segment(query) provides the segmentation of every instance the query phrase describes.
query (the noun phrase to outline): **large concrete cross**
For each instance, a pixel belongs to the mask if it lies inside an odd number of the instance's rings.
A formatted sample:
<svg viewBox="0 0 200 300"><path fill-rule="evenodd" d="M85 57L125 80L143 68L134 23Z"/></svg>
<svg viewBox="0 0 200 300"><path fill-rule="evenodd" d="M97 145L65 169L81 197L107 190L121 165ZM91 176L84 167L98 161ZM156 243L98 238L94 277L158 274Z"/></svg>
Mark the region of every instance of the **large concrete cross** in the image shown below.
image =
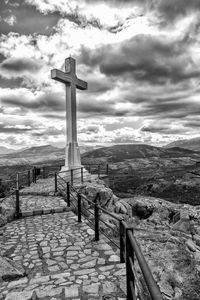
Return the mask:
<svg viewBox="0 0 200 300"><path fill-rule="evenodd" d="M73 169L76 167L82 166L81 165L80 153L77 140L77 125L76 102L76 88L83 90L87 89L87 82L79 79L76 75L76 61L72 57L68 57L65 61L65 72L59 71L61 70L55 69L51 70L51 78L55 80L59 81L65 84L66 88L66 110L67 132L66 157L65 158L65 167L61 170L66 170Z"/></svg>

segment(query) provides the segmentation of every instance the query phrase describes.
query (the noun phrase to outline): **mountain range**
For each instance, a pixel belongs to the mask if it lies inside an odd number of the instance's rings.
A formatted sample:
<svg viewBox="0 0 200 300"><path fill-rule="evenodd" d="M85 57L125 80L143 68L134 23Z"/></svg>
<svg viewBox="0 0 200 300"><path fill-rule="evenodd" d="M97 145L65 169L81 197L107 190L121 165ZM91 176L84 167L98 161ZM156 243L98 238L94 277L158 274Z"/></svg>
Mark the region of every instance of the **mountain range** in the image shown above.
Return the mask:
<svg viewBox="0 0 200 300"><path fill-rule="evenodd" d="M82 159L87 161L97 159L109 162L118 162L127 159L149 158L153 157L162 158L185 157L191 157L198 160L200 153L196 150L199 150L200 142L200 138L196 138L189 140L184 140L171 143L164 147L157 147L149 145L141 144L132 144L116 145L108 147L90 146L80 146L80 150L82 155ZM65 154L65 148L58 148L54 146L49 145L27 148L21 150L15 150L0 146L0 165L10 165L46 163L52 161L64 160Z"/></svg>
<svg viewBox="0 0 200 300"><path fill-rule="evenodd" d="M88 160L100 159L105 161L114 163L122 161L128 159L145 159L153 157L162 158L190 157L197 158L200 156L198 152L191 150L177 147L169 148L164 148L158 147L142 144L125 144L123 145L116 145L109 147L105 147L84 153L82 156L82 159L87 161Z"/></svg>

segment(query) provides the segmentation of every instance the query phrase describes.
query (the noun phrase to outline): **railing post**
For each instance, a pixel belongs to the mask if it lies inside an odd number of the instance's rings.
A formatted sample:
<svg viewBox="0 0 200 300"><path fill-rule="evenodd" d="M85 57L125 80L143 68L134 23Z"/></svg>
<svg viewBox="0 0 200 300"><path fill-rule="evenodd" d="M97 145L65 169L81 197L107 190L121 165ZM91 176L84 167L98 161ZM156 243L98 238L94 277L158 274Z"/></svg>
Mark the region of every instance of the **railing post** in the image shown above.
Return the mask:
<svg viewBox="0 0 200 300"><path fill-rule="evenodd" d="M30 170L28 170L27 179L27 183L29 187L30 185Z"/></svg>
<svg viewBox="0 0 200 300"><path fill-rule="evenodd" d="M125 261L124 257L125 249L124 238L125 238L124 234L125 230L123 223L123 220L121 220L119 221L120 227L119 225L120 229L119 227L120 231L120 263L124 263Z"/></svg>
<svg viewBox="0 0 200 300"><path fill-rule="evenodd" d="M73 169L71 169L71 185L73 185Z"/></svg>
<svg viewBox="0 0 200 300"><path fill-rule="evenodd" d="M81 167L81 183L83 183L83 167Z"/></svg>
<svg viewBox="0 0 200 300"><path fill-rule="evenodd" d="M46 169L44 165L43 168L43 178L44 180L46 176L45 171Z"/></svg>
<svg viewBox="0 0 200 300"><path fill-rule="evenodd" d="M81 194L78 193L78 222L81 222Z"/></svg>
<svg viewBox="0 0 200 300"><path fill-rule="evenodd" d="M33 170L33 182L36 183L36 167L34 167Z"/></svg>
<svg viewBox="0 0 200 300"><path fill-rule="evenodd" d="M62 166L63 165L59 165L59 170L61 170Z"/></svg>
<svg viewBox="0 0 200 300"><path fill-rule="evenodd" d="M88 171L90 174L91 172L91 166L89 164Z"/></svg>
<svg viewBox="0 0 200 300"><path fill-rule="evenodd" d="M97 196L95 200L94 212L95 222L95 241L99 241L99 207L97 203L97 200L99 196L99 194L97 194Z"/></svg>
<svg viewBox="0 0 200 300"><path fill-rule="evenodd" d="M100 178L100 170L101 166L99 164L98 166L98 178Z"/></svg>
<svg viewBox="0 0 200 300"><path fill-rule="evenodd" d="M67 184L67 206L70 207L70 185L68 181Z"/></svg>
<svg viewBox="0 0 200 300"><path fill-rule="evenodd" d="M106 172L107 176L109 172L109 166L110 165L106 164Z"/></svg>
<svg viewBox="0 0 200 300"><path fill-rule="evenodd" d="M130 227L126 228L126 271L127 289L127 299L131 299L129 300L135 299L135 282L135 278L132 278L131 273L132 275L132 268L130 264L129 257L133 257L132 258L134 262L134 254L133 250L130 246L130 243L128 235L128 231L131 231L133 234L133 228L128 228ZM132 280L133 285L133 289L134 291L132 291L130 283L131 283ZM134 295L131 293L134 292Z"/></svg>
<svg viewBox="0 0 200 300"><path fill-rule="evenodd" d="M19 189L16 189L15 193L16 191L16 217L19 218L20 212L19 196Z"/></svg>
<svg viewBox="0 0 200 300"><path fill-rule="evenodd" d="M55 192L56 194L58 190L57 187L57 173L55 171Z"/></svg>
<svg viewBox="0 0 200 300"><path fill-rule="evenodd" d="M19 173L17 173L16 176L16 189L19 190Z"/></svg>

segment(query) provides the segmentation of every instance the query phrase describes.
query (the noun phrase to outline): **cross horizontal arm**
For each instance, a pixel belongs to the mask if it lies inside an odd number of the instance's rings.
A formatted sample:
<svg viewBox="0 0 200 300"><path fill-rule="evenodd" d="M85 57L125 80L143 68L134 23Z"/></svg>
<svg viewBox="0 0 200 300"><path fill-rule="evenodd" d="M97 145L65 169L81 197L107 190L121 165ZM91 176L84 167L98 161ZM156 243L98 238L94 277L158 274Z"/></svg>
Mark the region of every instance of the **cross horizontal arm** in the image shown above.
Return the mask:
<svg viewBox="0 0 200 300"><path fill-rule="evenodd" d="M67 83L72 83L73 81L71 77L72 76L70 76L63 72L57 69L53 69L52 71L51 69L51 78L55 80L59 81L66 84Z"/></svg>
<svg viewBox="0 0 200 300"><path fill-rule="evenodd" d="M63 72L57 69L53 69L52 71L51 69L51 78L55 80L59 81L65 84L70 83L71 83L75 84L78 89L83 90L87 89L87 82L83 81L84 80L79 79L75 76L76 77L73 77L69 74Z"/></svg>
<svg viewBox="0 0 200 300"><path fill-rule="evenodd" d="M81 90L86 90L87 88L87 82L86 82L82 80L77 78L76 85L77 88Z"/></svg>

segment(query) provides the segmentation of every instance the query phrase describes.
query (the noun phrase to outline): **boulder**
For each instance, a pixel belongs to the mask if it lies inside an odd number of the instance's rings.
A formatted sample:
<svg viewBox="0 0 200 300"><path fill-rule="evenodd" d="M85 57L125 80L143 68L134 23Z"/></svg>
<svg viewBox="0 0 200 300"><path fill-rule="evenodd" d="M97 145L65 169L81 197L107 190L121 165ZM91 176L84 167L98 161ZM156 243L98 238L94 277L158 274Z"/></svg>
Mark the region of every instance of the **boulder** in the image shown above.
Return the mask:
<svg viewBox="0 0 200 300"><path fill-rule="evenodd" d="M92 183L87 182L87 183L83 185L79 188L79 192L82 194L83 194L91 201L95 201L97 194L99 194L99 197L98 202L101 207L106 208L112 206L113 202L113 193L111 189L106 187L102 184Z"/></svg>
<svg viewBox="0 0 200 300"><path fill-rule="evenodd" d="M132 215L132 209L130 205L128 203L121 199L120 201L119 199L119 201L115 203L114 210L117 213L126 214L131 217Z"/></svg>

